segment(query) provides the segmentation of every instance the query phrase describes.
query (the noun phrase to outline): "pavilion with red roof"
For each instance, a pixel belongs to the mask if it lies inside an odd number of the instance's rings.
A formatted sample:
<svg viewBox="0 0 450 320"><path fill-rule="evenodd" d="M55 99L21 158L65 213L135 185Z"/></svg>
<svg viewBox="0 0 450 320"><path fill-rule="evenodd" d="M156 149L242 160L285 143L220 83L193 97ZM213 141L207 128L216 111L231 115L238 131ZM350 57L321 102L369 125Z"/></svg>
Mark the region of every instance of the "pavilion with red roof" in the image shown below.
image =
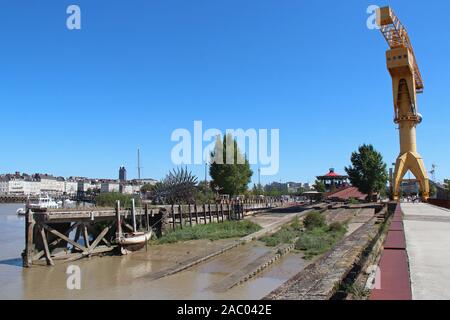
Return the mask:
<svg viewBox="0 0 450 320"><path fill-rule="evenodd" d="M325 186L326 192L333 192L340 189L345 187L348 186L348 176L335 173L335 172L334 168L330 168L328 173L322 176L317 176L317 180L323 182Z"/></svg>

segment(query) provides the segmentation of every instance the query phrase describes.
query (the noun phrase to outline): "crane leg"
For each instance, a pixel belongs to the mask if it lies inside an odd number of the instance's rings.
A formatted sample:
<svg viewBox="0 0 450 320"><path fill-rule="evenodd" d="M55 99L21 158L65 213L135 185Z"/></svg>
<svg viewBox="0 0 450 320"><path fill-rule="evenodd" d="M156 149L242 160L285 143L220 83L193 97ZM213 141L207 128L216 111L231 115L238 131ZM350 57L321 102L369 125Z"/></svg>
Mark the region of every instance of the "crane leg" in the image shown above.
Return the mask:
<svg viewBox="0 0 450 320"><path fill-rule="evenodd" d="M400 184L405 174L410 170L419 182L420 188L422 195L422 200L427 201L429 197L429 182L428 178L423 161L420 155L414 152L408 152L398 157L395 170L394 176L394 180L393 197L395 201L399 200L399 196Z"/></svg>

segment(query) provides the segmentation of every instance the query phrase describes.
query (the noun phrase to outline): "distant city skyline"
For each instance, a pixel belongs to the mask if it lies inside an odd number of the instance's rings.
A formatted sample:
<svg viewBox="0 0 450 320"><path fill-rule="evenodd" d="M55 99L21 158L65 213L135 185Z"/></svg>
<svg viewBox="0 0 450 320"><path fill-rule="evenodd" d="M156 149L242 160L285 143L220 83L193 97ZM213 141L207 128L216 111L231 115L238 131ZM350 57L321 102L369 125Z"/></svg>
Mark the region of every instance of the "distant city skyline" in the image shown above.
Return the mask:
<svg viewBox="0 0 450 320"><path fill-rule="evenodd" d="M141 177L160 180L175 166L171 160L171 134L178 128L192 129L193 122L200 119L206 128L279 129L280 140L279 171L275 176L261 176L261 183L296 181L313 183L317 175L325 174L331 166L341 175L350 163L351 153L364 143L371 143L382 154L389 169L399 153L398 133L393 122L392 85L386 66L385 53L387 46L379 31L366 28L368 0L342 2L294 0L282 3L272 0L262 2L222 1L134 1L132 6L103 0L93 1L77 0L82 12L81 30L68 30L66 26L66 10L71 1L38 2L9 1L4 3L0 12L0 32L4 49L0 53L2 62L0 100L2 119L0 139L1 155L0 172L48 172L58 176L116 177L120 166L125 165L129 179L138 177L136 150L141 148ZM412 6L406 1L393 0L389 3L408 28L425 84L424 94L418 96L418 109L425 119L417 131L418 148L429 172L436 163L436 180L450 177L450 149L445 147L450 133L450 107L445 95L450 84L450 34L445 32L450 1L438 0L424 6ZM188 166L200 180L204 180L205 165ZM258 183L258 165L253 165L252 183Z"/></svg>

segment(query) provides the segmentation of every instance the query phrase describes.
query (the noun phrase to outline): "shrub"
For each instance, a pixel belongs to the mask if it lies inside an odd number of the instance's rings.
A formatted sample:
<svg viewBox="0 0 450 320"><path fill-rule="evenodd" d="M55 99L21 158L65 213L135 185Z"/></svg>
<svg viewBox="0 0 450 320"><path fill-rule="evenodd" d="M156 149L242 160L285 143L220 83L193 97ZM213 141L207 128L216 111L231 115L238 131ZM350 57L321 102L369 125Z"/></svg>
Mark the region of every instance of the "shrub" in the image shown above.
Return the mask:
<svg viewBox="0 0 450 320"><path fill-rule="evenodd" d="M272 247L276 246L280 244L288 244L293 242L295 238L299 236L302 229L302 224L297 216L289 225L283 226L280 230L273 234L269 236L262 237L260 240L266 244L267 246Z"/></svg>
<svg viewBox="0 0 450 320"><path fill-rule="evenodd" d="M328 226L324 223L322 226L309 229L305 232L301 234L295 245L296 250L301 250L305 252L305 258L309 259L314 256L322 254L328 251L339 241L343 238L347 231L347 227L344 223L334 222Z"/></svg>
<svg viewBox="0 0 450 320"><path fill-rule="evenodd" d="M317 228L321 228L325 226L326 226L325 217L320 213L316 211L307 214L305 218L303 223L305 227L307 230L311 230Z"/></svg>
<svg viewBox="0 0 450 320"><path fill-rule="evenodd" d="M292 229L296 231L301 231L303 226L303 224L301 223L299 218L297 217L295 217L290 226L291 226Z"/></svg>
<svg viewBox="0 0 450 320"><path fill-rule="evenodd" d="M347 231L347 226L342 223L338 222L334 222L330 224L328 228L329 231L332 232L344 233L344 235Z"/></svg>

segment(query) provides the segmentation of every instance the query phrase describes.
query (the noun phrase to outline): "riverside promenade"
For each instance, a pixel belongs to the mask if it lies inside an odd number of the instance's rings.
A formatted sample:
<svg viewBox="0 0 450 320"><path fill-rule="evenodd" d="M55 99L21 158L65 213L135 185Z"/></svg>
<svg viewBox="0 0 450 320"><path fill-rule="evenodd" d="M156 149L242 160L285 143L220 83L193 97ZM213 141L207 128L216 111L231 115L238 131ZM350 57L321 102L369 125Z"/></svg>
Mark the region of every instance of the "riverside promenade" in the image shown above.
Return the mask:
<svg viewBox="0 0 450 320"><path fill-rule="evenodd" d="M406 247L409 263L412 298L414 300L450 300L450 210L423 203L402 203L401 208L404 214L403 219L406 242Z"/></svg>

